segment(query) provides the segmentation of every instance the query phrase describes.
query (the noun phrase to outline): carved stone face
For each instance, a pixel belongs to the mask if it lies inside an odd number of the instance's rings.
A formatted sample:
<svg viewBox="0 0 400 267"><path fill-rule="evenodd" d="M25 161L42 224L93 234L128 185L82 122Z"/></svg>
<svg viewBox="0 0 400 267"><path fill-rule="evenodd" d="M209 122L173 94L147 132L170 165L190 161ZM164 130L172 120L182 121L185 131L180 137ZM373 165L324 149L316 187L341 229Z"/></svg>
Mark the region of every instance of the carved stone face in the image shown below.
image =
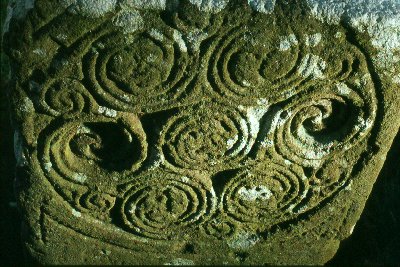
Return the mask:
<svg viewBox="0 0 400 267"><path fill-rule="evenodd" d="M31 254L44 250L42 261L55 262L60 249L42 249L48 242L61 246L78 261L119 263L133 259L138 263L200 263L210 259L210 263L243 261L247 263L319 263L331 258L337 245L337 240L346 236L358 217L365 198L375 178L375 171L364 168L380 150L377 144L380 121L384 116L382 88L388 84L375 68L367 38L344 24L332 25L318 21L300 4L279 4L267 14L254 11L247 3L237 2L212 6L181 1L179 5L150 3L150 9L124 1L110 1L93 8L84 2L53 4L48 1L38 1L26 20L21 35L16 26L12 34L24 37L21 45L16 38L9 51L17 64L12 98L15 104L16 142L21 201L31 231ZM85 242L103 253L98 255Z"/></svg>

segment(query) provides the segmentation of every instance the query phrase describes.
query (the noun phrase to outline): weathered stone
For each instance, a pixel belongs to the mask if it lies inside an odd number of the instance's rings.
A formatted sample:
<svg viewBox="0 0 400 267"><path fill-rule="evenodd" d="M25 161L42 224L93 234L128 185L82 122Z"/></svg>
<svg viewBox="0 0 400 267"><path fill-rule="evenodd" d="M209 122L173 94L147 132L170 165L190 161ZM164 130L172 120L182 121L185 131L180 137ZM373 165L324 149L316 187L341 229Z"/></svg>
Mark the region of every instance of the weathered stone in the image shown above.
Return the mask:
<svg viewBox="0 0 400 267"><path fill-rule="evenodd" d="M10 93L15 131L15 155L17 159L17 193L26 228L24 239L27 251L41 263L164 264L322 264L334 255L340 241L350 235L363 207L400 123L400 4L396 1L293 1L167 1L12 0L5 37L8 54L12 61L12 87Z"/></svg>

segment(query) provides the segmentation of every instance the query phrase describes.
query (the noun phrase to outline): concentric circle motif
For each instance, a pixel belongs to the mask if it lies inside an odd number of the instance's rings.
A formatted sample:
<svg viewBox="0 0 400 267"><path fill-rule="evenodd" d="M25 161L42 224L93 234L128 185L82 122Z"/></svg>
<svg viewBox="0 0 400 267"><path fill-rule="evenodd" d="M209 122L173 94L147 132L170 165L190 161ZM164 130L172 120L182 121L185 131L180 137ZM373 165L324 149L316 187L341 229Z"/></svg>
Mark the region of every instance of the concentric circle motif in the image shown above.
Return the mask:
<svg viewBox="0 0 400 267"><path fill-rule="evenodd" d="M291 218L308 209L307 204L306 197L309 186L300 169L294 165L290 167L272 162L266 162L254 169L241 171L226 184L223 193L220 208L228 216L234 219L240 223L260 223L260 227L268 227L279 223Z"/></svg>
<svg viewBox="0 0 400 267"><path fill-rule="evenodd" d="M160 144L164 157L173 167L196 170L209 170L214 171L231 166L236 166L247 156L253 145L257 136L258 124L253 122L245 111L220 105L206 105L202 106L196 106L182 110L176 115L170 118L164 128L161 135Z"/></svg>
<svg viewBox="0 0 400 267"><path fill-rule="evenodd" d="M114 207L115 203L115 197L106 193L103 193L93 189L90 189L85 191L77 193L75 195L74 205L78 211L84 212L91 215L103 220L109 220L109 216L110 210Z"/></svg>
<svg viewBox="0 0 400 267"><path fill-rule="evenodd" d="M376 123L379 95L367 54L345 28L340 25L330 26L309 18L299 22L306 15L279 5L268 15L256 12L241 2L230 2L216 13L204 12L210 1L197 5L189 1L168 1L165 10L147 9L142 4L114 1L113 9L101 16L85 17L58 8L47 14L53 8L42 3L35 4L23 36L29 36L29 52L24 48L27 42L20 42L23 49L9 50L16 62L17 85L13 99L26 105L15 109L24 129L15 142L24 162L32 165L32 175L45 176L52 188L72 209L72 215L95 218L105 222L102 233L90 235L105 242L111 231L122 230L111 243L127 248L136 246L136 242L130 245L126 240L148 241L148 247L164 243L157 240L176 240L185 242L189 239L215 237L220 240L232 239L236 250L242 240L252 244L256 232L268 232L274 226L285 228L291 222L311 216L351 183L358 163L362 162L366 147L375 140L379 129L372 129ZM68 221L65 210L54 210L61 224ZM69 221L84 234L89 232L86 225ZM285 16L293 11L297 14L289 19ZM29 139L29 147L23 147L25 139Z"/></svg>
<svg viewBox="0 0 400 267"><path fill-rule="evenodd" d="M106 34L93 41L89 50L84 56L84 70L91 85L90 88L92 93L116 109L129 111L154 110L174 104L181 98L182 94L186 95L190 93L186 88L193 78L194 70L197 65L195 55L189 58L186 45L179 32L169 29L153 29L148 31L136 32L127 36L115 32Z"/></svg>
<svg viewBox="0 0 400 267"><path fill-rule="evenodd" d="M222 219L218 217L211 219L205 223L203 224L201 228L204 233L209 236L212 236L218 239L222 239L230 237L234 234L237 228L237 225L225 218Z"/></svg>
<svg viewBox="0 0 400 267"><path fill-rule="evenodd" d="M146 156L147 147L146 138L139 120L135 116L128 114L120 114L119 117L113 118L98 116L86 116L82 113L80 118L75 120L71 120L61 123L53 122L41 135L39 139L40 144L43 144L40 154L44 156L41 159L41 165L44 173L56 183L61 183L65 180L84 185L88 184L106 187L113 182L112 177L117 176L122 178L132 173L140 167Z"/></svg>
<svg viewBox="0 0 400 267"><path fill-rule="evenodd" d="M36 92L38 95L39 101L39 105L44 112L50 115L56 116L69 114L76 115L77 113L89 111L93 104L93 100L87 90L80 81L68 78L49 80L48 82L42 85L37 85Z"/></svg>
<svg viewBox="0 0 400 267"><path fill-rule="evenodd" d="M283 26L273 34L266 28L259 26L263 23L268 26L269 20L259 18L259 24L253 25L250 18L247 25L239 25L229 28L222 27L220 31L216 33L212 40L212 44L203 60L202 65L206 66L206 79L211 88L211 92L217 98L226 98L225 100L233 101L239 103L254 102L256 98L276 97L289 91L302 82L304 79L297 71L301 57L303 57L305 46L297 40L295 35L288 29ZM279 49L280 37L286 35L292 35L295 41L290 49L283 51Z"/></svg>
<svg viewBox="0 0 400 267"><path fill-rule="evenodd" d="M297 96L271 109L271 117L266 123L270 129L263 143L271 154L279 156L284 159L304 166L317 167L327 158L332 157L336 152L341 153L349 149L362 140L371 129L376 115L376 101L373 93L367 91L366 86L360 89L351 84L337 83L335 84L322 84L311 87L306 93ZM370 83L370 79L364 78Z"/></svg>
<svg viewBox="0 0 400 267"><path fill-rule="evenodd" d="M140 180L132 184L132 186L125 195L122 210L122 214L125 225L135 234L148 238L161 240L177 238L189 229L201 224L214 212L216 199L215 193L211 187L204 184L196 178L183 176L166 172L159 172L148 177L140 177Z"/></svg>

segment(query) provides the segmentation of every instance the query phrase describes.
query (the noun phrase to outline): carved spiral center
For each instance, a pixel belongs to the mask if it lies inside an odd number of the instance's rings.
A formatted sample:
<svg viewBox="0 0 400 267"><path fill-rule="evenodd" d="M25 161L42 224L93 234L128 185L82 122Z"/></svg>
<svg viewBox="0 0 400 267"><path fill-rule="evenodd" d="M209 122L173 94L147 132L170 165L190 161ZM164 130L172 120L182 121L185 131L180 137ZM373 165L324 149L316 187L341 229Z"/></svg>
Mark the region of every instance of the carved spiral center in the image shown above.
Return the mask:
<svg viewBox="0 0 400 267"><path fill-rule="evenodd" d="M253 131L247 115L238 110L234 110L221 106L217 106L212 108L204 107L193 110L186 110L171 118L164 129L161 141L165 158L172 164L180 168L203 169L219 169L222 164L234 164L241 160L250 150L255 140L257 133Z"/></svg>
<svg viewBox="0 0 400 267"><path fill-rule="evenodd" d="M214 208L215 196L214 192L201 183L192 178L169 173L162 173L160 179L156 179L155 177L140 181L132 186L125 199L123 209L123 213L125 224L134 232L142 236L157 239L176 238L179 231L184 231L185 227L190 227L198 224L205 220L211 213Z"/></svg>

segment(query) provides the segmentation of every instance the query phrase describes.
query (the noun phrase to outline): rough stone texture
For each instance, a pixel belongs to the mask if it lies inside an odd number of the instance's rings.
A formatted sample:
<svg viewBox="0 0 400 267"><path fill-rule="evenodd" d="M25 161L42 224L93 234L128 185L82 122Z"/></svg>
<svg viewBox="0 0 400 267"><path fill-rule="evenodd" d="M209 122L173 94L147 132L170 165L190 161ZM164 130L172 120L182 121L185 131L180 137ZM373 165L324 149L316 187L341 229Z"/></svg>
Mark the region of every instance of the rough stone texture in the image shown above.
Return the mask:
<svg viewBox="0 0 400 267"><path fill-rule="evenodd" d="M7 51L13 62L13 83L10 90L13 112L18 197L26 228L24 239L27 250L42 263L167 264L319 264L331 259L340 241L351 234L400 123L399 46L399 3L395 1L350 1L345 3L317 1L248 1L42 1L17 1L10 6L9 27L5 26Z"/></svg>

